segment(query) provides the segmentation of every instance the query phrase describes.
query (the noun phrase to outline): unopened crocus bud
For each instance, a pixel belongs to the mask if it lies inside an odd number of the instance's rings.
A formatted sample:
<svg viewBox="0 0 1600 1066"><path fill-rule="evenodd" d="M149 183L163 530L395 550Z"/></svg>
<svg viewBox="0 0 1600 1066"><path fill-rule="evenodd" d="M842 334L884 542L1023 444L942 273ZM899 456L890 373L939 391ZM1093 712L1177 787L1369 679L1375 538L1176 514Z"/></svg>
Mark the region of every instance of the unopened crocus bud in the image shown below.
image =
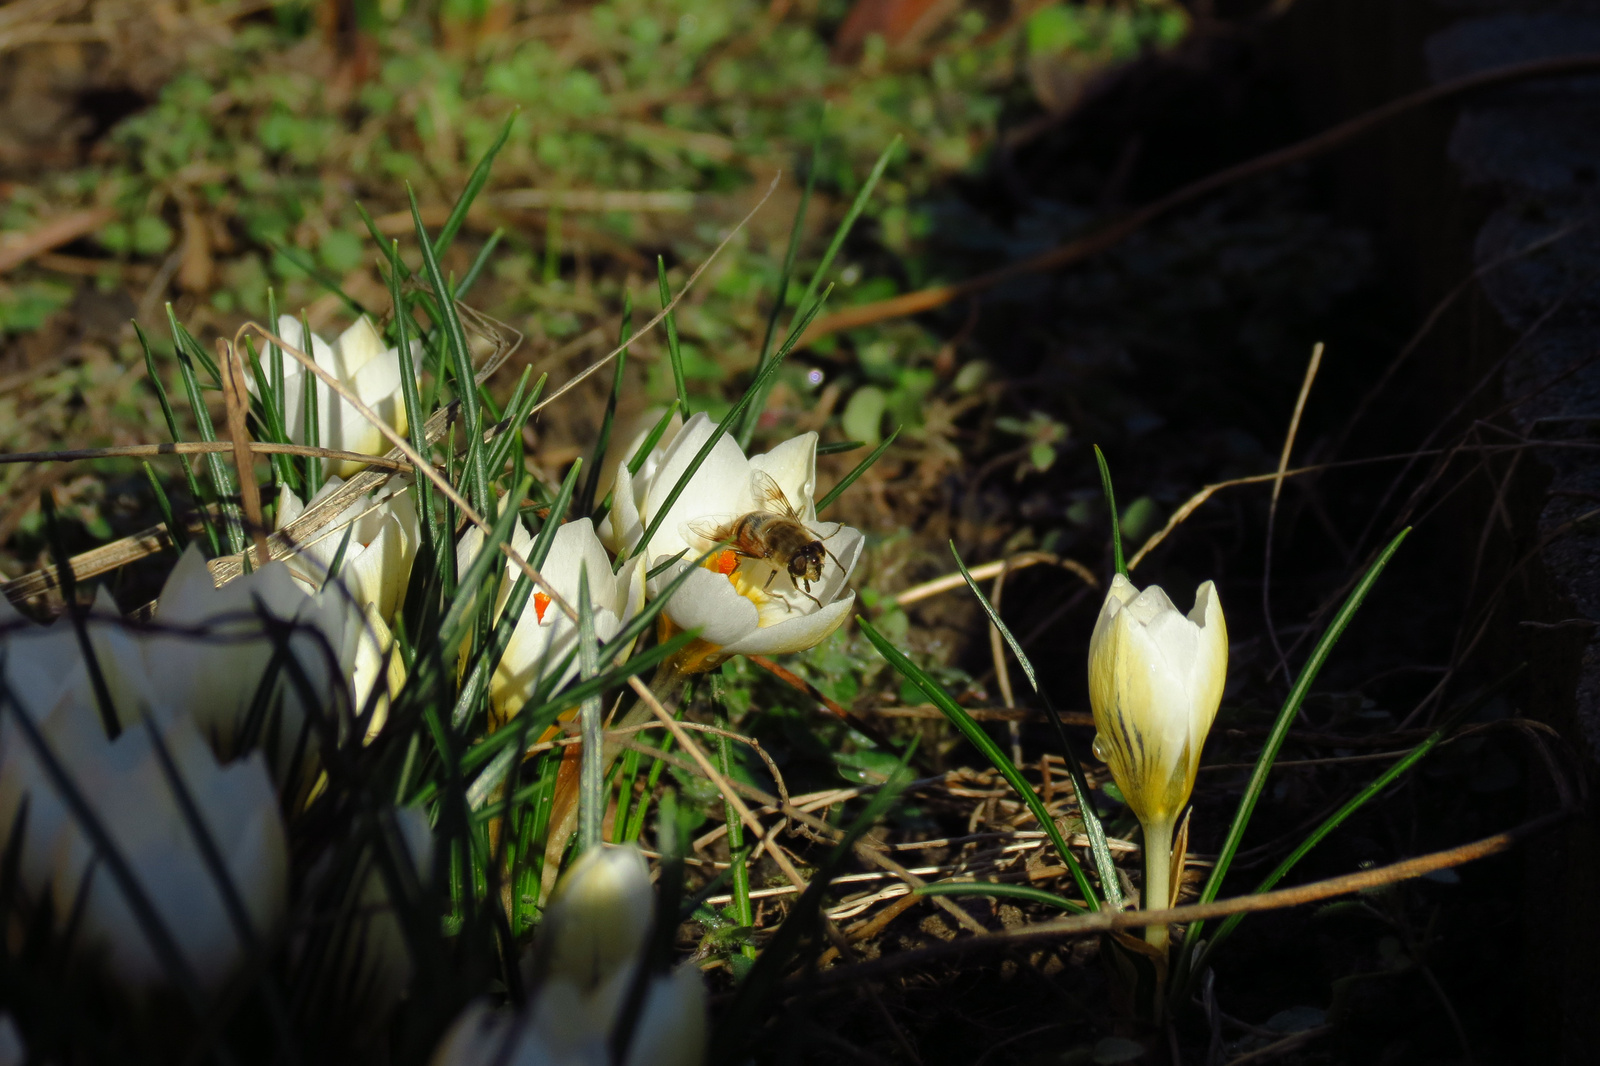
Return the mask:
<svg viewBox="0 0 1600 1066"><path fill-rule="evenodd" d="M1125 577L1117 575L1105 600L1091 639L1089 658L1090 700L1096 727L1095 754L1106 762L1120 790L1144 828L1145 871L1145 906L1159 910L1170 903L1169 864L1172 829L1192 790L1202 748L1218 708L1226 677L1228 642L1223 615L1214 585L1208 580L1197 589L1194 609L1185 617L1156 585L1141 592ZM1151 943L1165 944L1165 928L1146 930Z"/></svg>
<svg viewBox="0 0 1600 1066"><path fill-rule="evenodd" d="M633 846L610 847L596 846L585 852L560 879L541 922L539 945L546 974L573 982L584 994L592 991L635 959L644 949L653 920L654 896L644 855Z"/></svg>

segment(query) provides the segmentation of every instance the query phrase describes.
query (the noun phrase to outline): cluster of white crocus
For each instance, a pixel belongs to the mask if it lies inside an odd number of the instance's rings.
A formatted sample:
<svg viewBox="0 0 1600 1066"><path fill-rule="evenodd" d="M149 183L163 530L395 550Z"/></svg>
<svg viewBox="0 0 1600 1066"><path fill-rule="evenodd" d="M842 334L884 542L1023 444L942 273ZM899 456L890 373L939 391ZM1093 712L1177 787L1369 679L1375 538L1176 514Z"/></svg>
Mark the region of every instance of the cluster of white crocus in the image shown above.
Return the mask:
<svg viewBox="0 0 1600 1066"><path fill-rule="evenodd" d="M1220 703L1226 678L1229 639L1215 586L1209 580L1198 588L1193 610L1185 617L1157 585L1140 592L1125 576L1116 575L1092 633L1089 658L1090 701L1096 727L1095 754L1106 762L1125 799L1144 829L1144 905L1150 909L1165 909L1172 900L1170 857L1174 826L1192 791L1203 746ZM1161 947L1167 943L1166 927L1147 927L1147 940Z"/></svg>
<svg viewBox="0 0 1600 1066"><path fill-rule="evenodd" d="M653 918L653 894L645 859L633 846L591 848L564 874L545 913L529 969L534 985L531 1004L520 1016L475 1002L457 1019L432 1059L435 1066L606 1066L612 1062L611 1044L645 959ZM707 1045L706 996L702 978L692 962L667 972L643 975L643 996L621 1066L700 1066Z"/></svg>
<svg viewBox="0 0 1600 1066"><path fill-rule="evenodd" d="M121 734L109 739L72 622L63 618L49 627L32 626L0 599L0 655L4 655L4 692L0 694L0 846L10 846L19 832L21 888L35 902L50 897L60 923L75 915L76 943L104 955L110 971L135 987L190 980L212 989L238 967L252 946L268 945L283 919L287 889L287 848L277 799L265 761L259 752L223 766L203 738L189 710L173 704L154 678L169 679L148 661L151 650L103 603L85 620ZM229 911L224 883L230 883L243 907L244 929ZM126 880L100 850L103 840L121 861ZM152 919L177 954L166 958ZM220 857L221 870L207 860L207 852ZM198 812L198 826L185 811Z"/></svg>
<svg viewBox="0 0 1600 1066"><path fill-rule="evenodd" d="M402 391L402 365L398 348L386 348L375 326L363 315L331 344L312 334L307 352L301 323L286 314L278 322L278 335L286 342L310 357L399 433L405 433L408 426ZM359 410L319 378L315 380L317 444L325 448L375 455L388 451L390 445L377 428ZM307 418L304 400L304 378L314 375L290 355L284 354L283 395L285 430L293 443L307 443ZM327 460L328 473L348 477L362 469L363 464L350 460ZM259 393L259 383L251 383L252 391Z"/></svg>
<svg viewBox="0 0 1600 1066"><path fill-rule="evenodd" d="M613 564L587 517L562 524L554 533L549 550L539 572L549 586L575 611L579 603L580 578L586 576L596 637L602 644L614 637L642 607L644 598L644 572L637 558L613 572ZM503 722L522 708L548 673L561 669L553 688L563 687L576 675L579 665L575 651L579 635L576 623L554 603L550 595L536 586L517 620L511 638L491 680L490 698L497 720ZM501 577L493 616L498 619L523 571L507 559L499 569ZM463 535L457 546L458 570L463 573L482 549L484 535L474 526ZM527 561L535 541L519 520L514 525L510 547Z"/></svg>
<svg viewBox="0 0 1600 1066"><path fill-rule="evenodd" d="M420 540L419 519L410 482L395 478L380 491L359 497L313 535L294 545L286 560L290 574L311 594L327 585L334 562L339 561L338 580L364 614L369 607L387 624L401 608ZM287 486L280 490L274 526L280 532L308 508L341 489L343 480L333 476L311 500L303 503Z"/></svg>
<svg viewBox="0 0 1600 1066"><path fill-rule="evenodd" d="M747 458L732 438L723 435L668 509L667 497L716 428L704 413L698 414L643 464L635 477L622 465L616 473L612 509L601 529L601 536L619 555L637 550L652 569L682 552L684 557L649 581L654 596L717 544L709 534L755 511L771 511L775 502L762 497L761 487L770 479L780 490L795 519L826 549L819 578L806 589L781 564L728 548L712 554L705 566L689 574L664 610L678 629L698 629L701 643L686 659L688 669L706 669L735 654L770 655L802 651L818 644L849 618L855 598L847 583L863 549L863 535L852 527L818 522L815 507L817 434L807 433L783 442L763 455ZM657 528L647 544L639 544L653 522Z"/></svg>

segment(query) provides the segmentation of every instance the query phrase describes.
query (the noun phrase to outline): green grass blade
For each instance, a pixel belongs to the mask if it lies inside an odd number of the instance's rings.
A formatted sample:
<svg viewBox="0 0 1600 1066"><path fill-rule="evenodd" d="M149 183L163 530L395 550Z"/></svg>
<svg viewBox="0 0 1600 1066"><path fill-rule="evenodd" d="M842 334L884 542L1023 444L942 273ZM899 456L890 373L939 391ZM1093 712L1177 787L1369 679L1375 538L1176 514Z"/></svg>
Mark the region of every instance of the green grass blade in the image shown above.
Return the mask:
<svg viewBox="0 0 1600 1066"><path fill-rule="evenodd" d="M884 174L893 155L902 141L902 136L897 134L880 155L838 227L820 263L810 279L798 305L797 314L803 314L815 297L819 286L863 210L878 182Z"/></svg>
<svg viewBox="0 0 1600 1066"><path fill-rule="evenodd" d="M156 393L172 440L177 444L183 441L167 391L157 369L148 339L141 327L135 322L136 335L143 349L147 371L147 379ZM197 512L213 559L222 554L221 541L206 507L199 482L188 456L179 456L180 465L185 475L186 483ZM178 535L178 527L169 525L174 532L175 543Z"/></svg>
<svg viewBox="0 0 1600 1066"><path fill-rule="evenodd" d="M505 234L504 227L496 227L476 257L457 288L457 298L464 298L468 291L472 288Z"/></svg>
<svg viewBox="0 0 1600 1066"><path fill-rule="evenodd" d="M188 532L176 520L167 494L159 479L148 461L141 461L141 465L149 483L154 497L177 552L181 554L189 543Z"/></svg>
<svg viewBox="0 0 1600 1066"><path fill-rule="evenodd" d="M534 384L531 392L515 397L513 402L508 404L506 416L503 422L505 429L491 442L487 465L493 477L498 477L521 443L522 430L534 406L538 403L550 376L545 372ZM531 371L531 367L526 370L518 388L519 395ZM513 466L513 474L521 474L523 470L520 462Z"/></svg>
<svg viewBox="0 0 1600 1066"><path fill-rule="evenodd" d="M825 113L819 117L811 151L811 164L792 224L778 283L755 368L758 373L764 368L770 356L779 318L785 309L801 240L803 236L805 219L819 170L819 156L825 124ZM748 449L761 412L761 404L755 404L746 416L739 430L738 439L742 449Z"/></svg>
<svg viewBox="0 0 1600 1066"><path fill-rule="evenodd" d="M754 913L750 895L750 876L745 847L744 825L732 803L725 797L723 802L725 825L730 853L731 894L735 921L740 928L752 928L754 924ZM717 735L719 768L723 776L732 780L731 742L725 733ZM756 958L756 948L747 940L740 942L740 953L750 959ZM728 726L727 719L723 718L718 725L726 732Z"/></svg>
<svg viewBox="0 0 1600 1066"><path fill-rule="evenodd" d="M476 165L466 185L431 248L432 255L437 257L443 256L464 223L472 204L486 183L495 158L508 140L519 109L514 109L508 117L496 139Z"/></svg>
<svg viewBox="0 0 1600 1066"><path fill-rule="evenodd" d="M1113 910L1122 910L1120 884L1101 821L1093 806L1092 797L1078 757L1056 707L1039 685L1032 665L1019 643L1000 617L997 610L975 582L952 541L949 547L964 579L990 620L1006 641L1036 694L1040 697L1055 728L1066 766L1074 788L1105 898Z"/></svg>
<svg viewBox="0 0 1600 1066"><path fill-rule="evenodd" d="M485 584L491 573L499 573L500 569L497 565L503 557L500 546L509 540L518 515L516 508L508 505L498 517L490 533L483 538L482 546L459 579L452 601L439 628L439 647L444 658L449 661L456 653L456 647L472 617L480 589ZM530 479L525 479L518 492L524 492Z"/></svg>
<svg viewBox="0 0 1600 1066"><path fill-rule="evenodd" d="M579 848L583 851L600 844L602 839L602 822L605 811L605 762L601 729L601 694L597 691L580 704L579 719L582 741L579 798ZM584 681L592 680L600 671L587 571L581 567L579 575L578 600L578 642L580 674Z"/></svg>
<svg viewBox="0 0 1600 1066"><path fill-rule="evenodd" d="M370 313L364 305L344 291L339 280L316 265L313 261L298 250L269 239L266 243L275 254L299 269L329 292L337 296L350 312L355 315L365 315Z"/></svg>
<svg viewBox="0 0 1600 1066"><path fill-rule="evenodd" d="M1200 895L1199 903L1208 903L1216 898L1238 849L1277 755L1298 712L1333 647L1410 531L1408 526L1388 544L1349 595L1313 650L1286 699L1258 758L1212 872ZM1198 939L1201 923L1195 923L1185 941L1192 942Z"/></svg>
<svg viewBox="0 0 1600 1066"><path fill-rule="evenodd" d="M895 430L816 503L816 511L819 516L830 505L861 476L877 462L894 442L904 426L897 426ZM820 447L817 454L824 454Z"/></svg>
<svg viewBox="0 0 1600 1066"><path fill-rule="evenodd" d="M1124 577L1129 576L1125 563L1120 531L1119 517L1114 494L1112 481L1107 462L1099 446L1095 444L1094 451L1105 497L1110 515L1114 572Z"/></svg>
<svg viewBox="0 0 1600 1066"><path fill-rule="evenodd" d="M1082 909L1076 902L1052 892L1029 885L994 882L945 882L929 883L914 889L912 894L919 896L985 896L1041 904L1068 911L1081 913Z"/></svg>
<svg viewBox="0 0 1600 1066"><path fill-rule="evenodd" d="M399 283L405 268L400 256L398 241L389 241L387 246L390 269L388 277L401 373L402 396L412 447L420 456L428 457L431 451L426 438L424 411L418 388L418 376L409 336L412 321ZM433 498L433 484L425 476L415 476L415 488L421 521L421 539L424 545L435 551L446 538L438 527Z"/></svg>
<svg viewBox="0 0 1600 1066"><path fill-rule="evenodd" d="M1270 873L1252 891L1252 895L1269 891L1311 850L1359 809L1380 794L1434 750L1448 736L1449 728L1440 727L1344 804L1315 829ZM1239 913L1228 917L1209 941L1195 964L1195 972L1201 972L1217 947L1247 915Z"/></svg>
<svg viewBox="0 0 1600 1066"><path fill-rule="evenodd" d="M678 401L678 411L685 420L689 417L689 403L683 367L680 341L676 323L675 312L669 312L664 319L668 348L669 359ZM670 306L672 298L663 257L657 256L659 296L663 307Z"/></svg>
<svg viewBox="0 0 1600 1066"><path fill-rule="evenodd" d="M427 279L434 292L440 316L436 321L441 325L456 382L456 390L461 406L463 428L466 434L466 477L468 496L475 510L487 518L493 517L494 504L484 464L481 414L470 350L462 324L454 303L454 294L447 284L421 218L414 191L408 187L408 195L417 237L422 249Z"/></svg>
<svg viewBox="0 0 1600 1066"><path fill-rule="evenodd" d="M866 442L862 441L852 440L848 441L834 442L818 445L816 452L818 456L844 453L856 450L866 446ZM897 433L901 427L897 427Z"/></svg>
<svg viewBox="0 0 1600 1066"><path fill-rule="evenodd" d="M579 514L589 514L594 511L595 496L614 425L615 414L623 389L625 368L628 351L627 343L631 336L632 296L625 294L623 311L618 343L619 347L613 366L613 384L592 454L591 463L577 509Z"/></svg>
<svg viewBox="0 0 1600 1066"><path fill-rule="evenodd" d="M885 660L923 693L991 763L1011 785L1033 814L1058 851L1091 909L1098 909L1099 897L1042 800L1005 753L972 717L947 694L940 685L909 660L865 618L858 618L858 624Z"/></svg>
<svg viewBox="0 0 1600 1066"><path fill-rule="evenodd" d="M191 361L191 353L201 350L197 346L186 354L184 339L188 334L177 321L172 307L169 303L166 309L174 337L176 355L181 375L199 434L207 443L216 441L215 431ZM236 491L222 452L207 453L206 463L222 512L230 553L243 553L247 543L238 506L232 498Z"/></svg>
<svg viewBox="0 0 1600 1066"><path fill-rule="evenodd" d="M320 404L321 382L309 369L303 369L301 376L304 445L311 448L321 447L320 428ZM320 457L305 456L305 481L308 503L323 487L324 462ZM315 340L310 328L307 316L302 309L300 321L301 327L301 343L304 347L303 354L315 358ZM337 404L338 400L330 391L329 401Z"/></svg>

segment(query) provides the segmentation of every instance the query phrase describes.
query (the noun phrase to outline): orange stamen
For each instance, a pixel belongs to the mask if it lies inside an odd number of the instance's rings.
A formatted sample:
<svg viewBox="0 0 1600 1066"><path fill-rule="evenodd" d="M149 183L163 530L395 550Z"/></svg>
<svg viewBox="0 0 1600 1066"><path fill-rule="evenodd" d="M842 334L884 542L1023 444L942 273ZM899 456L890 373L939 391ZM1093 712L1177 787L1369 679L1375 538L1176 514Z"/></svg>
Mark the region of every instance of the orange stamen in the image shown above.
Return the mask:
<svg viewBox="0 0 1600 1066"><path fill-rule="evenodd" d="M730 575L738 566L738 554L731 550L723 550L718 557L716 568L719 573L725 576Z"/></svg>
<svg viewBox="0 0 1600 1066"><path fill-rule="evenodd" d="M537 622L542 623L545 613L551 602L551 597L544 593L540 592L536 592L533 596Z"/></svg>

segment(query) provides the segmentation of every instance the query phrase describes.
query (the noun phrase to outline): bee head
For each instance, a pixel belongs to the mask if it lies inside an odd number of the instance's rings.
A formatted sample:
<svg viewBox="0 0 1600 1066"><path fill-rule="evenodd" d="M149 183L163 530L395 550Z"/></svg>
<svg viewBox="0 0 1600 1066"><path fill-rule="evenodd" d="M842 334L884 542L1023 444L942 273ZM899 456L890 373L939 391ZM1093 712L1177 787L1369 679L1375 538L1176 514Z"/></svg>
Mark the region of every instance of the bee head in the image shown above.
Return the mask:
<svg viewBox="0 0 1600 1066"><path fill-rule="evenodd" d="M815 581L820 579L826 551L820 541L811 541L793 553L787 569L794 580Z"/></svg>

